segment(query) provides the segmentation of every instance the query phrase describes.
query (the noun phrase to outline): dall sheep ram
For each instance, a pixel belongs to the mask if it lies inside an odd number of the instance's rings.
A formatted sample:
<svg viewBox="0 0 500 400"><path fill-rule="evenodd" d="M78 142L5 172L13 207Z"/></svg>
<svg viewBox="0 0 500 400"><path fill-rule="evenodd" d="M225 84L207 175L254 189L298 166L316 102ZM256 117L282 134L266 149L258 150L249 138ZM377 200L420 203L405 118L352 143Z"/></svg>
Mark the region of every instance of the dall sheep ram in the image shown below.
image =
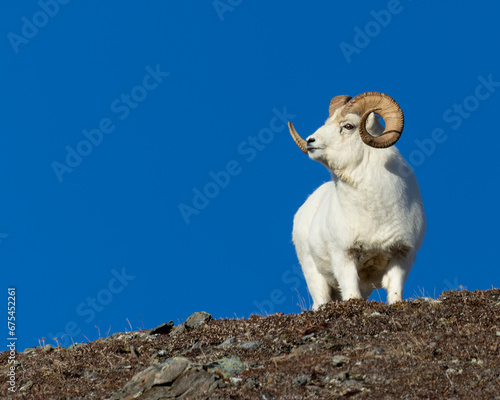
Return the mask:
<svg viewBox="0 0 500 400"><path fill-rule="evenodd" d="M332 300L367 299L375 288L387 289L387 300L389 304L402 300L403 287L423 240L426 226L424 209L417 181L411 169L394 145L401 135L404 124L403 112L397 103L388 95L376 92L366 92L353 98L345 95L333 97L329 107L329 117L324 125L304 141L289 121L290 132L297 146L312 159L319 161L331 171L333 179L319 187L300 208L294 217L293 232L293 241L313 302L313 310ZM378 116L384 120L385 128L380 122Z"/></svg>

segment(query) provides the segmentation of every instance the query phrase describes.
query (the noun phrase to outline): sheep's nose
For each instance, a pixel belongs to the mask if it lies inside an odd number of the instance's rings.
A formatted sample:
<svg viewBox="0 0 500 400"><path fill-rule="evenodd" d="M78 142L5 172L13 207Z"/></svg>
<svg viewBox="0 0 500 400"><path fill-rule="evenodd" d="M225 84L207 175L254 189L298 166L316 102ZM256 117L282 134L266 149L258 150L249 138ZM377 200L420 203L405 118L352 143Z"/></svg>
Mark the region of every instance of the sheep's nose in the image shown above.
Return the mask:
<svg viewBox="0 0 500 400"><path fill-rule="evenodd" d="M307 139L307 144L309 144L315 142L315 138L313 137L311 137Z"/></svg>

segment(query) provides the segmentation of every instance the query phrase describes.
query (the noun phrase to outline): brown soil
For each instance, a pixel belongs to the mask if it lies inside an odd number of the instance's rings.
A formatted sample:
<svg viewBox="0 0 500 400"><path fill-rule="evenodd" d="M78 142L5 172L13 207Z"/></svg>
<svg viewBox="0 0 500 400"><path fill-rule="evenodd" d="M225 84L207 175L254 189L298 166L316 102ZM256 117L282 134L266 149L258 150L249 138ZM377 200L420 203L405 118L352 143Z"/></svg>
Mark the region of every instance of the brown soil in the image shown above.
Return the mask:
<svg viewBox="0 0 500 400"><path fill-rule="evenodd" d="M206 364L226 356L235 355L248 365L247 369L235 378L221 378L218 385L207 394L191 397L210 399L332 399L341 398L372 399L500 399L500 289L484 291L445 291L438 300L422 299L407 301L391 306L378 302L354 301L330 303L317 312L306 312L296 315L253 316L247 319L212 320L193 331L170 335L149 335L147 331L117 334L70 349L60 348L49 350L42 348L28 349L16 356L16 392L9 395L6 376L9 352L0 352L0 398L25 399L107 399L138 373L170 357L183 356L198 364ZM237 339L224 346L218 346L232 336ZM246 349L240 344L253 341L252 349Z"/></svg>

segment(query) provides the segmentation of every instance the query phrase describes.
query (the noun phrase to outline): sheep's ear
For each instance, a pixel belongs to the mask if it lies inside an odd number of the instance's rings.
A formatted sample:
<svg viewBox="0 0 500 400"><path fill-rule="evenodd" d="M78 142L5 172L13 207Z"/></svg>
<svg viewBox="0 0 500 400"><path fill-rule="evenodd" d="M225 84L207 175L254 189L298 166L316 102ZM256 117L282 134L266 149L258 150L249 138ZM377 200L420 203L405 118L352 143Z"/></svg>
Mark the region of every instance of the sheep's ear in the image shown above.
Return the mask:
<svg viewBox="0 0 500 400"><path fill-rule="evenodd" d="M371 116L373 120L373 123L383 123L380 121L383 121L379 115L375 113L372 113Z"/></svg>
<svg viewBox="0 0 500 400"><path fill-rule="evenodd" d="M371 128L375 126L378 123L376 122L380 122L380 116L379 116L375 113L370 113L367 119L366 124L367 128Z"/></svg>
<svg viewBox="0 0 500 400"><path fill-rule="evenodd" d="M378 114L374 113L370 113L366 121L366 127L372 136L377 137L381 135L383 133L384 129L383 120Z"/></svg>

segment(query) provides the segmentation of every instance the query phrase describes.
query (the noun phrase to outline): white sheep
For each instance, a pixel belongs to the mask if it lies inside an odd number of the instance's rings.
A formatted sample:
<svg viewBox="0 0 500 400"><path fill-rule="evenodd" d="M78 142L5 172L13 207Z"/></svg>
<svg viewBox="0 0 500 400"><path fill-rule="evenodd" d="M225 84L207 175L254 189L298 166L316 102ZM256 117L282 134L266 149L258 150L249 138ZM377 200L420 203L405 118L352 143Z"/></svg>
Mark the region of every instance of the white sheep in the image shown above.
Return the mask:
<svg viewBox="0 0 500 400"><path fill-rule="evenodd" d="M394 145L401 135L404 124L403 114L398 104L386 94L368 91L353 98L344 95L332 98L329 109L329 117L324 125L305 140L300 137L290 121L289 128L295 142L310 158L322 162L332 173L332 181L322 184L306 201L294 216L293 241L313 302L313 310L332 300L367 299L375 288L386 288L388 304L402 300L403 287L423 240L426 226L424 210L418 183L411 169ZM380 124L377 114L385 120L385 128Z"/></svg>

